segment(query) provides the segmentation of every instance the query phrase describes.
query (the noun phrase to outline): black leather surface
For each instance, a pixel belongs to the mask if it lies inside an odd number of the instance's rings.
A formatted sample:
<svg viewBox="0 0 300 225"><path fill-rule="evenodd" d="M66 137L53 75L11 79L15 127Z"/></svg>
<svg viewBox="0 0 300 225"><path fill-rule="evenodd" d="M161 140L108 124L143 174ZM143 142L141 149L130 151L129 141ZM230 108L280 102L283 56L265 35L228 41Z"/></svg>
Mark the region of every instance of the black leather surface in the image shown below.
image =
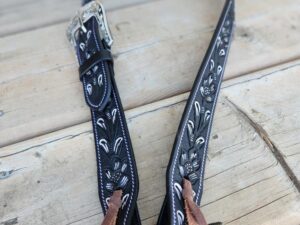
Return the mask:
<svg viewBox="0 0 300 225"><path fill-rule="evenodd" d="M115 189L123 189L122 201L122 205L119 211L117 222L118 225L122 225L140 224L140 219L136 204L138 192L138 176L130 138L123 110L114 77L113 65L111 60L102 60L94 56L100 52L105 52L110 51L109 47L100 39L98 31L98 25L96 19L93 17L84 24L88 32L79 31L77 37L77 46L76 51L80 66L82 68L82 81L85 99L91 110L92 119L97 160L99 197L104 213L106 213L109 199Z"/></svg>
<svg viewBox="0 0 300 225"><path fill-rule="evenodd" d="M104 62L107 61L113 63L113 59L112 56L111 51L103 49L104 50L99 51L94 54L79 67L80 80L83 81L83 77L97 66L100 62ZM102 76L100 81L100 83L98 80L98 84L99 86L101 81L101 83L103 83L102 78Z"/></svg>
<svg viewBox="0 0 300 225"><path fill-rule="evenodd" d="M209 139L213 117L227 58L232 37L232 32L234 24L234 0L227 0L213 37L196 78L178 129L167 171L167 193L157 225L181 225L186 224L184 208L184 203L182 197L182 180L185 178L191 181L195 195L193 200L200 206L203 189L203 183L205 164Z"/></svg>

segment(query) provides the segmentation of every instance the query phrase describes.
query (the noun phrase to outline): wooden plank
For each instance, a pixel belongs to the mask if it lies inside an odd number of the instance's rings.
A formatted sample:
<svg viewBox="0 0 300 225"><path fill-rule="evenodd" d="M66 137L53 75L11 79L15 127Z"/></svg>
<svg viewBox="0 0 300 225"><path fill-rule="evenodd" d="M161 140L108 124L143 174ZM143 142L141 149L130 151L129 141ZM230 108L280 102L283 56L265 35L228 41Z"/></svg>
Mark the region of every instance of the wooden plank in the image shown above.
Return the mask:
<svg viewBox="0 0 300 225"><path fill-rule="evenodd" d="M131 108L189 91L209 42L214 27L222 7L221 1L197 0L190 0L188 5L185 1L175 0L153 2L112 12L108 16L115 39L114 49L116 77L124 105L126 109ZM2 115L0 119L0 147L76 124L88 121L90 117L89 111L84 102L78 76L76 60L65 38L65 31L66 23L38 30L0 39L1 50L0 61L0 98ZM299 56L299 43L300 33L295 21L299 16L299 5L297 0L282 1L278 0L270 0L262 2L258 0L252 1L241 0L237 2L237 24L236 35L228 64L228 69L225 75L226 79L281 62ZM266 3L273 6L267 13L265 9ZM278 21L275 26L270 26L270 21Z"/></svg>
<svg viewBox="0 0 300 225"><path fill-rule="evenodd" d="M90 122L76 126L3 148L0 152L0 172L14 170L6 179L0 180L1 185L0 194L0 224L6 221L17 221L23 225L66 224L79 225L83 224L98 225L103 217L98 200L95 158L93 139ZM221 96L217 109L210 146L205 183L205 188L202 208L209 222L220 220L229 225L275 224L298 225L300 217L299 211L300 207L299 194L285 173L272 154L269 148L243 116L238 113L226 99ZM140 179L140 190L138 203L140 210L143 224L150 225L155 224L165 193L165 172L175 135L187 95L183 94L178 96L138 108L126 112L136 157Z"/></svg>
<svg viewBox="0 0 300 225"><path fill-rule="evenodd" d="M0 15L2 15L0 22L1 29L0 32L0 37L6 36L29 30L36 29L41 27L63 22L68 20L75 15L80 6L81 0L66 0L62 1L56 0L41 0L37 1L27 0L0 0ZM101 2L103 3L108 11L117 9L135 4L146 2L151 0L102 0Z"/></svg>
<svg viewBox="0 0 300 225"><path fill-rule="evenodd" d="M299 75L300 71L300 61L299 60L279 66L270 70L262 71L254 75L250 75L239 79L236 79L226 83L229 87L224 89L224 93L229 99L237 104L240 108L258 127L274 147L274 152L278 151L291 169L299 183L300 179L300 153L299 149L300 143L300 118L299 120L300 104L299 98L300 92L300 79Z"/></svg>

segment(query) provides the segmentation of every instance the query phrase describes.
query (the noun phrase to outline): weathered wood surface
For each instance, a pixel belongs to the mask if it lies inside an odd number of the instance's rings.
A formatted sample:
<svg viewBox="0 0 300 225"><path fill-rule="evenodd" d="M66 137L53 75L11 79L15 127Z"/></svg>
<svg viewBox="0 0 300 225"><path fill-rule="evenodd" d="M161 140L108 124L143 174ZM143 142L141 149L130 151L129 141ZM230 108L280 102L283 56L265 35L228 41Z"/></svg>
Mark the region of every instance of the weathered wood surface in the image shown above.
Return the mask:
<svg viewBox="0 0 300 225"><path fill-rule="evenodd" d="M189 91L202 58L205 52L222 7L222 1L198 0L181 1L177 0L164 0L151 2L113 11L107 14L115 40L114 48L116 77L125 108L132 108ZM65 23L15 35L1 38L0 71L0 146L3 146L87 121L91 118L84 102L78 76L76 60L65 38ZM299 13L300 5L298 0L282 0L252 1L240 0L236 2L237 8L237 27L225 77L227 79L289 60L299 56L300 50ZM275 21L271 27L270 21Z"/></svg>
<svg viewBox="0 0 300 225"><path fill-rule="evenodd" d="M65 21L74 14L80 1L60 1L60 8L56 1L0 0L1 27L0 38L0 146L7 146L0 148L0 225L99 225L103 216L98 199L94 144L89 112L83 99L81 85L78 80L76 60L65 38ZM299 58L300 53L299 0L274 0L258 1L237 0L237 24L235 37L226 72L225 79L215 117L209 149L202 207L209 222L220 220L229 225L300 225L300 197L299 193L300 161L299 147L300 125L300 88L300 61L291 59ZM222 7L222 1L172 0L153 1L149 0L104 1L115 40L114 48L116 77L124 105L137 161L140 181L139 206L144 225L155 225L165 193L165 172L178 125L188 94L202 58L205 52Z"/></svg>
<svg viewBox="0 0 300 225"><path fill-rule="evenodd" d="M37 1L25 0L0 0L0 13L1 17L0 24L1 29L0 32L0 37L6 36L21 32L30 30L63 22L69 20L80 7L81 0L41 0ZM101 2L103 3L108 11L114 10L135 4L145 2L151 0L102 0Z"/></svg>
<svg viewBox="0 0 300 225"><path fill-rule="evenodd" d="M14 220L23 225L44 225L81 224L98 225L103 217L98 200L97 193L96 169L93 136L90 123L86 123L75 126L10 146L2 148L0 152L0 171L8 171L15 170L10 176L0 181L0 224L10 220ZM274 155L267 142L263 139L258 131L244 114L240 112L232 96L236 96L237 91L243 91L246 87L231 86L233 83L226 82L221 94L215 117L209 150L205 180L205 187L202 208L209 221L223 220L225 224L235 225L272 224L299 225L300 217L300 198L299 193ZM155 225L165 192L165 172L178 124L188 95L183 94L148 105L127 111L126 114L136 156L140 180L139 204L143 224ZM248 85L253 82L252 92L256 88L261 88L256 82L263 82L265 87L271 84L279 77L283 79L290 79L284 71L278 71L279 75L273 73L262 79L253 78ZM269 106L274 101L270 98L264 98L264 104ZM291 119L297 119L296 114L292 114ZM250 107L256 111L256 105ZM295 74L291 73L291 77L295 78Z"/></svg>
<svg viewBox="0 0 300 225"><path fill-rule="evenodd" d="M229 87L224 89L223 94L227 96L229 100L234 102L239 108L257 128L273 148L274 153L280 153L282 160L286 161L291 169L295 177L291 176L298 184L300 189L300 101L300 76L300 61L298 60L264 71L262 71L254 75L245 76L226 83Z"/></svg>

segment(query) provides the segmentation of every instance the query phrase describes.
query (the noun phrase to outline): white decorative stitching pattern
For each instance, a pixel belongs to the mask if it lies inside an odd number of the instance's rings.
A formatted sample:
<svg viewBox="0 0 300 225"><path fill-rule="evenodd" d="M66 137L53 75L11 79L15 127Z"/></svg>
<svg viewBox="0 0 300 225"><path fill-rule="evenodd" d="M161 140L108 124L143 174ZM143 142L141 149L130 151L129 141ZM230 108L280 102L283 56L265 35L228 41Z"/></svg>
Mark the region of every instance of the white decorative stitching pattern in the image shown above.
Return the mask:
<svg viewBox="0 0 300 225"><path fill-rule="evenodd" d="M176 214L175 203L174 184L173 185L174 180L175 166L174 162L178 162L177 161L179 153L179 148L181 144L183 138L184 132L186 128L187 122L189 119L190 114L191 110L194 106L191 104L186 117L186 121L184 122L184 126L182 130L181 131L179 144L177 145L176 150L175 160L172 162L171 166L172 170L171 175L171 189L172 199L173 216L172 218L173 220L171 224L176 224ZM201 76L196 91L193 93L192 102L194 102L198 92L199 92L199 87L202 82L203 76ZM230 8L231 10L232 1L231 1L229 6L228 7L221 25L222 27L227 17L227 15ZM203 176L204 163L205 157L203 157L200 174L200 180L202 180ZM196 196L196 201L198 201L199 196L202 185L201 181ZM208 134L210 133L211 127L211 119L208 126L208 130L207 134L206 139L208 139ZM214 49L217 42L215 42L211 50L209 57L210 59ZM207 141L205 144L204 151L204 155L206 155L207 147ZM221 84L221 82L219 82L218 89L216 96L217 97L219 93L219 88ZM206 69L209 61L206 62L203 72L204 70L204 73ZM214 62L215 61L211 60L211 67L214 67ZM213 105L212 112L213 112L215 107L216 101L215 101ZM219 36L221 31L221 28L218 32L217 36ZM228 53L224 61L226 62L228 55ZM221 75L223 76L223 70Z"/></svg>
<svg viewBox="0 0 300 225"><path fill-rule="evenodd" d="M104 76L104 83L107 85L104 85L104 91L103 96L99 104L97 105L93 104L87 96L88 96L88 93L86 88L84 90L86 94L86 99L89 104L93 107L99 107L103 102L107 93L107 89L108 83L106 79L106 73L105 69L104 64L102 61L101 64ZM99 51L101 50L97 39L95 33L95 20L93 20L92 28L93 30L93 36L95 43L97 47L98 52ZM85 88L86 87L86 82L85 77L83 77L83 82L84 86Z"/></svg>
<svg viewBox="0 0 300 225"><path fill-rule="evenodd" d="M100 141L98 143L104 150L107 154L109 151L108 144L107 146L107 141L104 139L100 139Z"/></svg>
<svg viewBox="0 0 300 225"><path fill-rule="evenodd" d="M180 211L180 210L176 210L178 211L176 212L179 225L183 225L183 224L185 217L183 213L183 212Z"/></svg>
<svg viewBox="0 0 300 225"><path fill-rule="evenodd" d="M116 153L118 153L118 151L119 147L123 140L123 139L124 138L121 137L117 138L117 140L115 142L113 151Z"/></svg>
<svg viewBox="0 0 300 225"><path fill-rule="evenodd" d="M122 204L121 208L123 209L125 206L128 200L129 196L129 194L127 194L123 196L122 200Z"/></svg>
<svg viewBox="0 0 300 225"><path fill-rule="evenodd" d="M93 94L92 93L92 85L91 84L87 84L86 88L89 95Z"/></svg>
<svg viewBox="0 0 300 225"><path fill-rule="evenodd" d="M205 157L204 157L202 162L201 171L200 180L204 179L203 178L204 164L203 166L204 162ZM201 182L197 191L196 200L197 201L198 201L200 193L200 190L202 186L202 184ZM216 98L218 97L220 90L221 83L220 81L217 89ZM215 108L217 102L215 101L212 108L212 112L214 112ZM211 129L212 123L212 119L209 123L208 131L209 130L210 131ZM226 54L224 61L224 65L226 64L228 56L228 54ZM207 149L207 141L205 144L205 150L204 155L206 155ZM219 75L221 75L220 79L223 79L224 71L224 69L221 74ZM208 132L206 139L208 139L208 136L210 132ZM231 34L232 37L233 33L233 31ZM228 46L228 50L230 47L231 46ZM231 44L230 42L229 45ZM232 5L232 2L231 3Z"/></svg>
<svg viewBox="0 0 300 225"><path fill-rule="evenodd" d="M174 188L176 192L177 196L181 201L182 197L182 188L180 184L176 182L174 185Z"/></svg>
<svg viewBox="0 0 300 225"><path fill-rule="evenodd" d="M112 91L117 108L113 110L112 114L113 118L113 122L114 124L116 118L116 114L117 110L119 113L119 117L122 131L124 138L125 143L127 152L131 174L132 184L131 192L134 193L135 185L134 179L134 175L132 161L128 147L128 144L126 139L126 135L122 121L117 101L114 91ZM95 131L96 147L98 159L98 164L101 165L101 161L101 157L99 147L99 138L98 136L96 120L97 118L94 111L92 109L92 113L93 121L92 119L94 129ZM105 199L104 195L103 178L102 174L103 174L101 166L99 166L100 188L100 195L103 203L107 203L107 202L109 198ZM128 207L125 213L124 221L124 225L126 224L126 222L132 201L133 196L131 194L130 196L128 206ZM102 61L101 64L104 74L104 79L106 83L106 75L105 71L104 64ZM80 54L77 49L76 49L80 65L82 64L82 59ZM99 105L95 105L90 102L89 99L87 99L90 105L94 107L97 107L101 105L104 98L103 98L100 103ZM98 50L100 50L97 40L94 32L94 37ZM126 207L125 206L128 201L128 197L122 207ZM107 204L104 204L104 208L106 212L107 209ZM86 85L85 78L83 78L83 81L85 87ZM88 94L86 88L83 89L85 89L85 93ZM104 93L106 93L106 84L105 87ZM93 30L95 33L94 28L94 23L93 26Z"/></svg>
<svg viewBox="0 0 300 225"><path fill-rule="evenodd" d="M107 129L105 123L104 119L103 118L99 118L97 121L97 125L98 125L102 128L106 130Z"/></svg>
<svg viewBox="0 0 300 225"><path fill-rule="evenodd" d="M131 174L132 185L131 192L134 193L135 184L134 179L133 164L132 166L131 156L129 150L127 141L126 136L126 132L125 132L121 117L120 112L118 105L116 96L114 91L112 91L116 105L119 116L119 118L123 135L126 148L127 152L127 155L129 163ZM130 199L128 205L127 211L126 211L123 224L125 225L128 215L132 200L133 196L134 195L130 195Z"/></svg>
<svg viewBox="0 0 300 225"><path fill-rule="evenodd" d="M96 146L97 153L98 159L98 164L101 165L101 157L98 142L99 144L99 139L97 131L96 120L96 116L94 111L92 109L92 117L93 117L92 121L95 132ZM99 167L100 186L100 195L103 203L104 203L109 199L105 199L104 196L104 189L103 184L102 169L100 165ZM76 52L78 57L79 63L81 66L82 64L82 60L81 55L78 50L78 48L76 48ZM100 48L97 42L97 40L95 36L94 35L95 40L98 50L100 50ZM107 204L103 204L104 206L105 212L107 209ZM105 74L105 72L103 63L102 62L102 67L104 71L104 76ZM83 80L84 86L86 86L86 83L84 78ZM85 88L85 93L87 94L85 87L84 90ZM94 28L94 23L93 25L93 30ZM105 80L105 75L104 78Z"/></svg>
<svg viewBox="0 0 300 225"><path fill-rule="evenodd" d="M95 135L96 141L96 145L97 152L96 150L98 157L98 161L99 165L101 165L101 159L100 161L101 157L100 154L99 145L97 143L99 143L99 140L97 130L96 121L95 123L96 119L96 116L94 111L92 109L92 118L93 116L92 120L95 132L94 131ZM99 166L100 185L100 193L102 200L102 202L106 202L104 196L104 190L103 183L102 170L101 166ZM107 209L107 204L105 205L104 203L104 207L106 211Z"/></svg>

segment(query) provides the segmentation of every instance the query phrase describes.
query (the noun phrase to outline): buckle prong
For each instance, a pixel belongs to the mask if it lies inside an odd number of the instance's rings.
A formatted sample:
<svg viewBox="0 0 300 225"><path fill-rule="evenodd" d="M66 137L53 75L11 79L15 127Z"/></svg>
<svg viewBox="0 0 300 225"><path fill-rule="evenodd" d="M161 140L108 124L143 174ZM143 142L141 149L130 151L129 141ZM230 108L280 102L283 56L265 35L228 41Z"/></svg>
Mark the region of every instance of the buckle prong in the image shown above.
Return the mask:
<svg viewBox="0 0 300 225"><path fill-rule="evenodd" d="M81 18L82 17L79 17L79 21L81 30L85 33L87 33L87 31L86 27L85 27L83 22Z"/></svg>

